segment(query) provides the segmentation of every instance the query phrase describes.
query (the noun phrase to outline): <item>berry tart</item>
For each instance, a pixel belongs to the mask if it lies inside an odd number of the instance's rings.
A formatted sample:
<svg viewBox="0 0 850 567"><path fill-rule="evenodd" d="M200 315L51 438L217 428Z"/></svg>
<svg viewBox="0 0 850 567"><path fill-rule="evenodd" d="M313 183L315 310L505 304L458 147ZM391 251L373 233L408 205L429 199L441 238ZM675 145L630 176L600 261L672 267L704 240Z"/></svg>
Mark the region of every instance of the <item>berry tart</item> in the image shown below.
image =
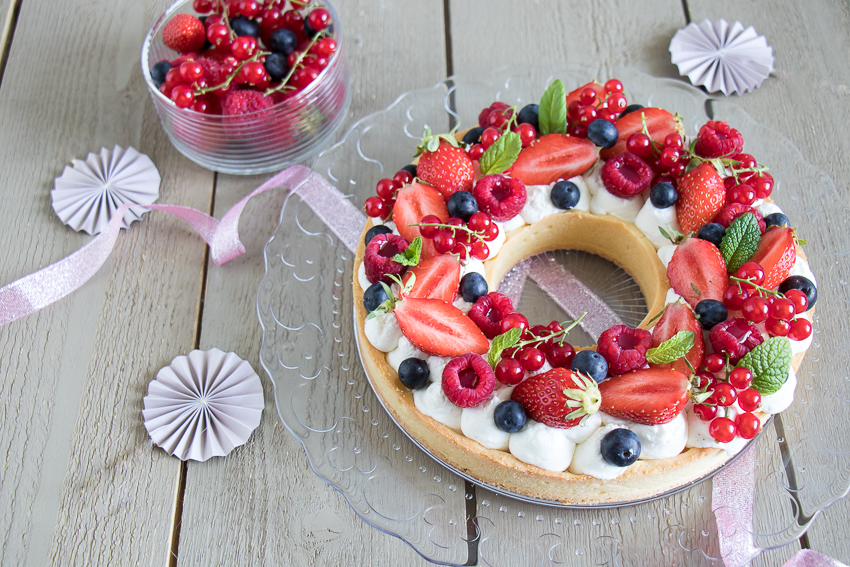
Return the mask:
<svg viewBox="0 0 850 567"><path fill-rule="evenodd" d="M614 504L642 500L687 485L718 469L756 437L771 414L783 411L793 400L798 368L811 341L811 313L817 298L816 284L789 220L770 199L774 182L766 167L744 152L742 134L723 121L708 121L691 141L684 138L680 118L664 109L629 105L619 80L592 82L568 94L560 80L549 86L538 104L518 109L497 101L481 112L478 126L460 134L424 135L414 163L376 184L376 195L366 200L367 223L357 255L354 288L357 338L363 364L376 393L400 427L443 462L483 483L523 496L570 505ZM619 324L601 333L594 348L575 350L569 341L569 331L578 321L528 321L497 288L503 276L522 259L554 249L580 249L605 257L625 269L638 283L647 302L648 316L636 329Z"/></svg>

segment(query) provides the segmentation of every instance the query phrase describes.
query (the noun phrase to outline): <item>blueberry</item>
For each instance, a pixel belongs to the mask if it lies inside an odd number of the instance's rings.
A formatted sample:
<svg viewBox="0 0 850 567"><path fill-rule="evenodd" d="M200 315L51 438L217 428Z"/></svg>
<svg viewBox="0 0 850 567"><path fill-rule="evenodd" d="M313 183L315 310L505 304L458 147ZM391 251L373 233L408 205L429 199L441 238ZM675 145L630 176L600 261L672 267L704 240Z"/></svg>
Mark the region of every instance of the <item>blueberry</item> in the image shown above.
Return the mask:
<svg viewBox="0 0 850 567"><path fill-rule="evenodd" d="M390 228L384 225L376 225L371 228L366 232L365 239L365 244L368 245L371 240L376 236L380 234L388 234L392 232Z"/></svg>
<svg viewBox="0 0 850 567"><path fill-rule="evenodd" d="M496 427L502 431L509 433L515 433L521 430L526 423L527 418L525 409L522 404L513 400L508 400L499 404L494 411L494 419Z"/></svg>
<svg viewBox="0 0 850 567"><path fill-rule="evenodd" d="M464 222L468 221L471 216L479 211L478 204L472 193L465 191L457 191L451 195L447 203L448 214L452 217L461 218Z"/></svg>
<svg viewBox="0 0 850 567"><path fill-rule="evenodd" d="M672 183L668 182L661 182L652 187L650 194L650 199L653 206L659 209L670 208L678 199L678 194Z"/></svg>
<svg viewBox="0 0 850 567"><path fill-rule="evenodd" d="M790 226L790 220L785 214L781 213L774 213L764 217L766 227L775 226L781 227L784 226Z"/></svg>
<svg viewBox="0 0 850 567"><path fill-rule="evenodd" d="M260 29L260 25L255 21L243 16L237 16L237 17L230 19L230 24L233 31L237 37L246 36L252 36L259 39Z"/></svg>
<svg viewBox="0 0 850 567"><path fill-rule="evenodd" d="M297 45L297 37L295 33L290 30L285 28L281 28L272 33L269 40L269 47L271 51L288 55L296 49Z"/></svg>
<svg viewBox="0 0 850 567"><path fill-rule="evenodd" d="M808 304L807 311L811 309L815 305L817 298L817 289L814 283L806 277L799 275L792 275L787 278L779 285L779 290L782 294L792 289L797 289L803 291L806 295L808 299Z"/></svg>
<svg viewBox="0 0 850 567"><path fill-rule="evenodd" d="M364 306L367 311L371 312L378 308L383 302L388 300L389 298L380 281L371 285L364 293Z"/></svg>
<svg viewBox="0 0 850 567"><path fill-rule="evenodd" d="M626 467L632 464L639 458L641 451L641 444L637 435L630 430L622 428L618 428L607 433L602 439L600 448L603 459L611 465L619 467Z"/></svg>
<svg viewBox="0 0 850 567"><path fill-rule="evenodd" d="M591 350L581 350L575 356L571 364L571 370L579 372L588 376L597 382L602 382L607 377L608 371L608 364L604 357L596 352Z"/></svg>
<svg viewBox="0 0 850 567"><path fill-rule="evenodd" d="M539 106L536 104L528 104L520 110L517 116L518 124L526 123L532 125L539 133Z"/></svg>
<svg viewBox="0 0 850 567"><path fill-rule="evenodd" d="M471 303L475 303L479 297L487 295L489 290L487 282L481 274L476 272L470 272L461 278L459 288L464 301Z"/></svg>
<svg viewBox="0 0 850 567"><path fill-rule="evenodd" d="M288 73L290 69L287 60L287 56L281 53L272 53L266 57L264 66L271 79L276 81L284 78Z"/></svg>
<svg viewBox="0 0 850 567"><path fill-rule="evenodd" d="M613 147L617 142L619 138L619 134L616 126L607 120L603 119L596 119L589 124L587 130L587 138L597 146L607 149Z"/></svg>
<svg viewBox="0 0 850 567"><path fill-rule="evenodd" d="M581 196L578 186L574 182L561 180L553 186L550 194L550 198L554 206L560 209L566 210L574 208L578 203Z"/></svg>
<svg viewBox="0 0 850 567"><path fill-rule="evenodd" d="M304 31L307 36L311 39L315 37L319 33L310 26L306 18L304 21ZM332 36L334 31L333 23L323 30L328 34Z"/></svg>
<svg viewBox="0 0 850 567"><path fill-rule="evenodd" d="M166 76L167 72L173 68L170 62L164 60L160 61L153 66L151 70L151 77L158 89L164 83Z"/></svg>
<svg viewBox="0 0 850 567"><path fill-rule="evenodd" d="M720 223L709 223L702 226L697 233L697 237L712 243L719 248L721 242L726 230Z"/></svg>
<svg viewBox="0 0 850 567"><path fill-rule="evenodd" d="M621 118L628 114L644 108L642 105L638 104L632 104L627 106L619 116L619 118Z"/></svg>
<svg viewBox="0 0 850 567"><path fill-rule="evenodd" d="M417 175L417 166L414 164L410 164L403 167L402 170L409 172L414 179Z"/></svg>
<svg viewBox="0 0 850 567"><path fill-rule="evenodd" d="M398 370L399 377L402 383L407 387L411 389L421 389L427 385L430 377L430 370L426 361L415 358L408 358L401 363Z"/></svg>
<svg viewBox="0 0 850 567"><path fill-rule="evenodd" d="M473 145L479 142L482 134L485 128L480 127L476 127L467 131L464 135L462 139L463 143L469 146Z"/></svg>
<svg viewBox="0 0 850 567"><path fill-rule="evenodd" d="M716 325L725 321L728 316L728 311L725 305L721 301L710 299L705 299L698 302L694 310L696 316L703 329L710 330Z"/></svg>

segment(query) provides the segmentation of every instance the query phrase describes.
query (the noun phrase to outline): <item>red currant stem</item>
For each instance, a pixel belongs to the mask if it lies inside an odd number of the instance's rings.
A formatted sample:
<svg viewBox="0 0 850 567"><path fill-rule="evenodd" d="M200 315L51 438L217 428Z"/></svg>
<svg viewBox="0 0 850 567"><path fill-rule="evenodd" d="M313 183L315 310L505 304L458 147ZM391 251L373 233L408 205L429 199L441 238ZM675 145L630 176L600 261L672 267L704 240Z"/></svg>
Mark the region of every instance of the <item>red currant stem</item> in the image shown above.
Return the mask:
<svg viewBox="0 0 850 567"><path fill-rule="evenodd" d="M296 70L302 66L303 60L309 52L312 47L321 39L328 36L326 31L322 30L313 38L305 50L299 54L297 60L281 83L277 87L269 89L263 94L267 96L275 92L283 91L287 86L289 81Z"/></svg>
<svg viewBox="0 0 850 567"><path fill-rule="evenodd" d="M437 223L419 223L415 224L410 224L409 226L423 227L424 226L456 231L454 230L460 230L468 233L479 240L483 240L484 231L474 231L465 226L459 225L453 225ZM455 234L453 231L453 237Z"/></svg>
<svg viewBox="0 0 850 567"><path fill-rule="evenodd" d="M229 40L233 41L236 37L235 33L232 28L229 21L229 17L227 12L227 8L223 0L217 0L220 11L221 9L220 15L222 16L222 20L227 29L229 33Z"/></svg>
<svg viewBox="0 0 850 567"><path fill-rule="evenodd" d="M255 55L248 59L241 62L235 70L227 79L227 80L220 84L202 89L196 89L194 92L196 97L219 89L228 87L242 68L248 63L257 61L260 57L269 55L271 52L258 51Z"/></svg>
<svg viewBox="0 0 850 567"><path fill-rule="evenodd" d="M517 118L517 110L516 106L512 106L502 111L503 114L509 111L512 111L511 115L507 122L502 126L501 131L506 132L510 130L511 126L518 125Z"/></svg>
<svg viewBox="0 0 850 567"><path fill-rule="evenodd" d="M551 332L546 335L537 336L532 334L532 338L524 341L520 341L511 347L520 348L546 340L558 340L560 346L562 346L567 334L573 328L587 315L587 311L574 321L564 321L561 325L570 324L561 331Z"/></svg>
<svg viewBox="0 0 850 567"><path fill-rule="evenodd" d="M744 283L754 288L761 293L765 294L772 295L779 298L785 298L784 294L780 292L771 290L759 285L754 283L750 280L741 278L734 276L730 276L731 280L738 282L739 290L740 292L741 288L741 284Z"/></svg>
<svg viewBox="0 0 850 567"><path fill-rule="evenodd" d="M734 169L736 168L731 167L733 163L742 163L739 161L733 160L729 160L731 169L734 177L737 181L740 174L750 172L761 174L767 172L769 169L765 166L761 166L749 168Z"/></svg>

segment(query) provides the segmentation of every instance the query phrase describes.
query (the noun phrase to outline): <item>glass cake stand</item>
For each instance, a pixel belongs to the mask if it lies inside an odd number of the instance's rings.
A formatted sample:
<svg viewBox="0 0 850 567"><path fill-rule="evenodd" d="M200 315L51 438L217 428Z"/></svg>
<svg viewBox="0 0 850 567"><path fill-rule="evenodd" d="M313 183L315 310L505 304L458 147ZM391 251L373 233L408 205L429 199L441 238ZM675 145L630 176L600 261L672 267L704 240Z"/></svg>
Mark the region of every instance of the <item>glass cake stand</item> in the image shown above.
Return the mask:
<svg viewBox="0 0 850 567"><path fill-rule="evenodd" d="M653 499L610 507L564 508L476 485L473 479L447 467L411 441L394 423L371 390L359 358L354 330L352 288L354 256L295 192L283 204L279 226L265 248L266 274L258 290L257 309L263 332L261 363L273 381L280 420L302 444L314 472L344 495L354 511L368 524L402 539L429 561L451 565L723 565L711 506L711 482L697 482ZM690 136L708 119L725 119L744 134L746 150L770 168L778 184L773 196L807 241L808 260L818 279L819 298L814 319L814 341L798 374L799 383L793 405L767 425L752 445L756 483L753 529L754 555L795 541L824 509L850 491L850 436L837 420L828 421L819 416L846 415L850 407L850 349L840 330L847 313L848 250L834 250L830 233L847 230L848 209L828 176L807 162L789 140L757 123L736 105L712 98L680 81L655 78L624 67L601 68L564 64L555 66L511 68L452 77L432 88L403 93L390 107L358 121L341 142L317 157L313 169L330 181L359 209L379 178L390 176L411 160L412 150L426 127L438 131L475 126L479 110L497 99L520 107L537 100L553 78L563 79L568 91L593 78L621 78L630 102L680 112ZM580 251L554 251L546 257L563 264L610 305L626 323L636 324L647 311L637 285L617 266ZM547 320L559 317L558 308L530 281L520 301L520 310ZM569 340L588 345L591 339L574 330Z"/></svg>

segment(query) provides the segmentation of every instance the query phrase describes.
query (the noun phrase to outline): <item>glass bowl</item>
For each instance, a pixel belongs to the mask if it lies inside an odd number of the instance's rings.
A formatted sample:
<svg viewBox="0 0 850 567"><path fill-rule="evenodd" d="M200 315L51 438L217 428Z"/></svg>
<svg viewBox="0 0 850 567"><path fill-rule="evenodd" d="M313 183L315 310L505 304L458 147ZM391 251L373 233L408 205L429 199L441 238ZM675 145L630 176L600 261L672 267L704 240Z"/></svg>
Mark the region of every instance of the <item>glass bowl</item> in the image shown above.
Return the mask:
<svg viewBox="0 0 850 567"><path fill-rule="evenodd" d="M399 430L373 393L359 359L354 331L352 287L354 255L294 191L283 204L279 226L265 248L266 274L258 289L257 309L264 336L259 359L274 384L277 411L284 425L302 444L314 472L346 497L353 510L368 524L404 540L423 557L442 564L538 566L543 565L723 565L712 507L712 482L700 482L656 498L615 507L564 508L533 502L474 484L422 450ZM745 455L753 460L755 487L752 532L754 555L795 542L827 507L850 490L850 436L836 423L829 435L824 435L824 415L847 415L850 410L850 351L846 345L848 251L834 249L832 233L846 230L850 210L827 175L811 165L785 137L755 121L733 103L714 99L678 80L654 78L624 67L602 68L561 64L543 67L514 67L452 77L431 88L404 93L388 108L357 121L342 141L318 156L313 170L332 182L358 209L372 193L377 179L391 175L411 160L411 150L427 126L436 132L475 125L478 111L496 99L519 106L537 101L548 83L560 77L569 91L594 77L622 79L630 102L676 110L685 117L686 132L692 136L707 119L727 120L743 133L747 150L769 166L778 184L774 197L808 242L809 262L818 279L819 299L814 321L815 339L799 372L796 398L791 407L771 421ZM627 292L617 307L611 273L572 252L552 252L627 321L641 318L645 308L635 306ZM535 308L547 296L529 282L520 303L523 311Z"/></svg>
<svg viewBox="0 0 850 567"><path fill-rule="evenodd" d="M150 68L160 60L174 60L179 54L162 44L162 31L165 25L176 13L187 13L198 16L192 6L192 0L179 0L170 6L151 29L145 39L141 55L142 72L162 125L173 146L189 159L204 167L218 172L241 175L258 174L279 170L313 156L326 146L345 118L350 102L349 75L344 56L345 44L338 15L328 2L323 3L331 15L338 47L326 67L308 87L268 109L235 117L203 114L190 109L179 108L157 88L150 75Z"/></svg>

